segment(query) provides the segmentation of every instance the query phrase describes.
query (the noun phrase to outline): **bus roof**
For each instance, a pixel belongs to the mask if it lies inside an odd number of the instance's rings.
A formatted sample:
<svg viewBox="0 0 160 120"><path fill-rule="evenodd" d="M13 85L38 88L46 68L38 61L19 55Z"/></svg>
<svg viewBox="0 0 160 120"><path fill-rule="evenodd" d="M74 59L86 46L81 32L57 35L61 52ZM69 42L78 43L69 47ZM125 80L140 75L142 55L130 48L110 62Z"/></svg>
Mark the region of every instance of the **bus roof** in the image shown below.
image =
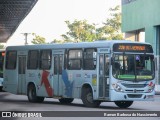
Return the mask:
<svg viewBox="0 0 160 120"><path fill-rule="evenodd" d="M133 42L134 41L124 40L100 40L98 41L90 42L86 42L72 43L56 44L58 43L49 44L45 44L29 45L13 46L9 46L5 49L8 50L27 50L42 49L62 49L77 48L93 48L97 47L97 48L99 47L112 48L113 44L118 43L129 43L144 44L149 44L149 43Z"/></svg>

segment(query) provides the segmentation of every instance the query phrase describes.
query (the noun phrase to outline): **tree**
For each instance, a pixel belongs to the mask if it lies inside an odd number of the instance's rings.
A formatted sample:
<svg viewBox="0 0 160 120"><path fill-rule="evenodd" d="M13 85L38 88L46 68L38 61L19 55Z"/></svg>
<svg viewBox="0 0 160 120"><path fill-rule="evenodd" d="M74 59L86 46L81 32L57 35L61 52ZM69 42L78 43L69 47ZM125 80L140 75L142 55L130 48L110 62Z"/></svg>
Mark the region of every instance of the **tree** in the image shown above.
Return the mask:
<svg viewBox="0 0 160 120"><path fill-rule="evenodd" d="M54 40L50 42L52 43L63 43L63 41L62 40L54 39Z"/></svg>
<svg viewBox="0 0 160 120"><path fill-rule="evenodd" d="M74 22L66 21L64 22L66 23L69 30L66 34L62 34L61 36L64 40L64 42L72 41L76 42L83 41L91 41L99 39L108 40L112 40L119 39L119 40L123 39L123 35L121 31L121 13L119 12L120 6L116 6L115 8L110 8L109 10L110 14L109 19L108 17L104 23L102 23L102 27L97 28L96 24L88 24L86 20L75 20Z"/></svg>
<svg viewBox="0 0 160 120"><path fill-rule="evenodd" d="M4 45L0 44L0 49L4 49Z"/></svg>
<svg viewBox="0 0 160 120"><path fill-rule="evenodd" d="M102 24L105 26L101 26L103 27L97 29L99 36L100 37L104 38L102 39L113 40L117 39L119 40L123 39L123 35L121 31L121 13L119 12L120 6L116 6L115 8L110 8L109 10L110 14L110 18L107 18L105 22Z"/></svg>
<svg viewBox="0 0 160 120"><path fill-rule="evenodd" d="M31 34L34 36L34 37L32 41L30 41L34 44L46 44L45 38L41 36L37 35L34 33Z"/></svg>
<svg viewBox="0 0 160 120"><path fill-rule="evenodd" d="M84 41L91 41L96 38L95 31L95 26L90 24L88 24L86 20L75 20L75 21L71 23L70 21L65 21L65 22L67 25L69 29L69 31L65 34L63 34L61 35L65 42L66 40L66 42L71 41L77 42Z"/></svg>

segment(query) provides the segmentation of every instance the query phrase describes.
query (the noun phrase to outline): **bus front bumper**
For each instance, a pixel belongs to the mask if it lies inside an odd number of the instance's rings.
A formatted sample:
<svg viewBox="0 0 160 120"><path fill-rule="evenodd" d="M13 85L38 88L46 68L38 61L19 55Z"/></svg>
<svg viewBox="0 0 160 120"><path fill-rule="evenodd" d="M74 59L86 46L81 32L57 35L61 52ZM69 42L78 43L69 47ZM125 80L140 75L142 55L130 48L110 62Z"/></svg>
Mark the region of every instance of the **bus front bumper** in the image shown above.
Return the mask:
<svg viewBox="0 0 160 120"><path fill-rule="evenodd" d="M117 92L115 90L111 90L110 97L111 101L154 101L154 97L155 93L154 91L150 93L131 93Z"/></svg>

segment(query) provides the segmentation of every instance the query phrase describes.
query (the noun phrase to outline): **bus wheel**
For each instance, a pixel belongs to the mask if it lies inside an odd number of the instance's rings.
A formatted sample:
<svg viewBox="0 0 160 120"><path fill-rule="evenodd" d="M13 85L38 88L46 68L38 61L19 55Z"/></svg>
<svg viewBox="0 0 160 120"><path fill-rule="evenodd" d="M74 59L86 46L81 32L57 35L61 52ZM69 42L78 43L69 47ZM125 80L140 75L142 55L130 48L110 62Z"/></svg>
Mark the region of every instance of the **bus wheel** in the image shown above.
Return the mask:
<svg viewBox="0 0 160 120"><path fill-rule="evenodd" d="M130 107L133 103L133 101L115 101L115 103L118 107L122 108L126 108Z"/></svg>
<svg viewBox="0 0 160 120"><path fill-rule="evenodd" d="M71 104L69 103L73 102L74 99L72 98L62 98L58 100L61 102L59 103L66 104Z"/></svg>
<svg viewBox="0 0 160 120"><path fill-rule="evenodd" d="M38 103L42 103L44 101L44 97L37 97L37 101Z"/></svg>
<svg viewBox="0 0 160 120"><path fill-rule="evenodd" d="M2 85L0 88L0 92L4 91L2 89Z"/></svg>
<svg viewBox="0 0 160 120"><path fill-rule="evenodd" d="M36 93L36 89L34 85L32 84L30 84L27 91L27 94L29 102L43 102L44 101L44 97L37 97Z"/></svg>
<svg viewBox="0 0 160 120"><path fill-rule="evenodd" d="M89 88L84 88L82 91L82 99L81 97L83 104L87 107L99 107L99 106L101 102L99 101L94 101L93 98L92 90Z"/></svg>

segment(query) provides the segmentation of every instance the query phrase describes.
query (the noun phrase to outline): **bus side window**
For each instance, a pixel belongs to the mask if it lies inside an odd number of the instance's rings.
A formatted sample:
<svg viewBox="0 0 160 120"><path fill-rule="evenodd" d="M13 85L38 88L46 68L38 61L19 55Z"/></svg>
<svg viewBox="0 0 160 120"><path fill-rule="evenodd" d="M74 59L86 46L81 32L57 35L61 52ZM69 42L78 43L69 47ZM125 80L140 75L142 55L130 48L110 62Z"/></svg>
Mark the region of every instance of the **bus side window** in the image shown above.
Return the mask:
<svg viewBox="0 0 160 120"><path fill-rule="evenodd" d="M39 53L39 51L37 50L30 50L28 53L28 59L27 68L30 69L37 69L38 67Z"/></svg>
<svg viewBox="0 0 160 120"><path fill-rule="evenodd" d="M41 50L40 55L40 69L44 69L49 70L51 67L51 58L52 60L51 56L52 58L51 54L51 50Z"/></svg>
<svg viewBox="0 0 160 120"><path fill-rule="evenodd" d="M6 65L6 69L15 69L16 67L17 53L16 51L7 51L6 58L6 63L5 67Z"/></svg>
<svg viewBox="0 0 160 120"><path fill-rule="evenodd" d="M94 48L86 48L88 49L84 49L84 53L83 62L83 66L84 70L93 70L97 67L96 66L94 63L93 52L96 52L96 49Z"/></svg>
<svg viewBox="0 0 160 120"><path fill-rule="evenodd" d="M68 51L68 67L67 65L68 69L73 70L80 70L82 66L82 49L72 49Z"/></svg>

